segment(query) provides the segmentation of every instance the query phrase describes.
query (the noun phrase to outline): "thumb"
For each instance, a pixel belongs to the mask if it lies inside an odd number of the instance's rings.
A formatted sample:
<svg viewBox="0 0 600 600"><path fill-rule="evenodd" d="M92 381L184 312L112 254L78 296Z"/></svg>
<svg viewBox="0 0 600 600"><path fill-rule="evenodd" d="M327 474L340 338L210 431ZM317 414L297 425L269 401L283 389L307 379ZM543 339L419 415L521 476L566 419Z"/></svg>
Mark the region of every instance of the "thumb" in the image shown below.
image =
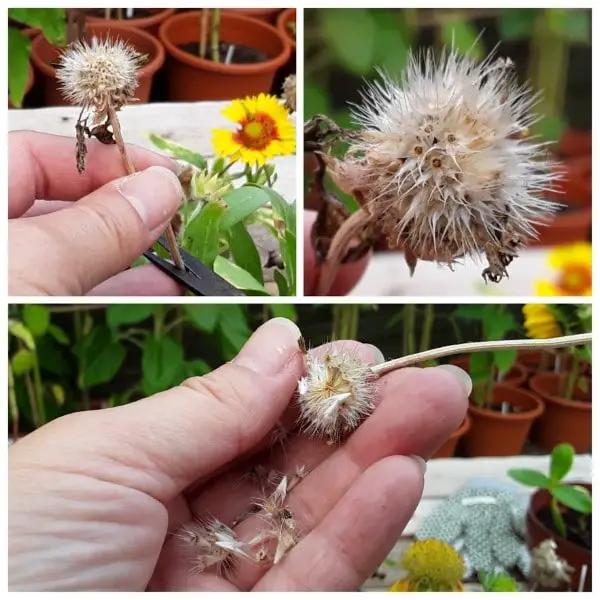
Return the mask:
<svg viewBox="0 0 600 600"><path fill-rule="evenodd" d="M13 458L18 453L31 459L33 455L49 470L72 470L96 478L114 478L119 484L142 491L165 504L200 478L206 477L258 444L266 437L290 402L302 370L302 357L298 346L299 330L293 322L283 318L275 318L263 325L255 332L235 359L204 377L191 378L180 386L128 405L104 410L76 413L60 418L41 428L13 446Z"/></svg>
<svg viewBox="0 0 600 600"><path fill-rule="evenodd" d="M182 190L177 176L165 167L152 166L144 171L138 172L105 185L65 209L51 214L11 222L9 234L11 260L9 281L15 286L14 273L20 288L28 287L23 277L32 282L29 287L48 295L83 295L110 277L123 271L159 238L182 203ZM24 289L12 291L22 294Z"/></svg>

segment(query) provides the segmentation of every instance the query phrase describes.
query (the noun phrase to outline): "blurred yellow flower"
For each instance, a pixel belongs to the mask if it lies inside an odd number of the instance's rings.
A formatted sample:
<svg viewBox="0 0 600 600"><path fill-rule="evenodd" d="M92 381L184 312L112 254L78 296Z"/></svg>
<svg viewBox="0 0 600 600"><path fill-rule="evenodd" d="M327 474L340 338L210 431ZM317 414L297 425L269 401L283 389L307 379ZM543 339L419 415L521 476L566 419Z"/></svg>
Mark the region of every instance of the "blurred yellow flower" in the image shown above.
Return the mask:
<svg viewBox="0 0 600 600"><path fill-rule="evenodd" d="M212 142L215 151L219 156L227 158L232 161L241 161L251 166L256 164L262 166L269 160L277 156L295 154L295 127L288 111L275 96L261 94L256 96L233 100L222 112L224 116L237 124L237 128L233 131L226 129L214 129Z"/></svg>
<svg viewBox="0 0 600 600"><path fill-rule="evenodd" d="M465 575L465 566L462 557L451 545L436 539L417 540L407 548L400 561L400 567L407 571L407 575L391 586L390 591L465 591L461 582Z"/></svg>
<svg viewBox="0 0 600 600"><path fill-rule="evenodd" d="M542 296L592 296L592 244L582 242L571 245L556 248L549 255L549 265L558 271L558 277L554 282L546 281L539 281L536 285L536 294Z"/></svg>
<svg viewBox="0 0 600 600"><path fill-rule="evenodd" d="M525 318L524 324L528 337L532 338L543 339L560 336L562 331L555 316L548 306L544 304L527 304L523 306L522 312Z"/></svg>

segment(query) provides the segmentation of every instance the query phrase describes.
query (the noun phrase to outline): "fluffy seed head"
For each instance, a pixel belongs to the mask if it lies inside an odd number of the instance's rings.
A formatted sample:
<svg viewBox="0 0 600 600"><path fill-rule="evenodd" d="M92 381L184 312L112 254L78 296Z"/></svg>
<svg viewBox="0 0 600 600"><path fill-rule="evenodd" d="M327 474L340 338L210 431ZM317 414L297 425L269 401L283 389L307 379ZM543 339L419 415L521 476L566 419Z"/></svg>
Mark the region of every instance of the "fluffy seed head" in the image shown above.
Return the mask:
<svg viewBox="0 0 600 600"><path fill-rule="evenodd" d="M511 61L491 55L480 64L451 50L437 60L431 51L422 56L411 56L399 82L382 73L379 81L368 85L361 104L353 108L353 118L360 128L343 161L329 159L335 179L344 190L355 195L392 244L402 245L417 259L433 260L450 265L459 257L485 252L491 267L490 279L500 279L521 244L537 235L535 226L545 223L558 206L542 198L544 192L552 191L556 172L545 156L545 146L528 138L528 129L537 119L531 112L539 98L528 88L519 85Z"/></svg>
<svg viewBox="0 0 600 600"><path fill-rule="evenodd" d="M112 106L115 110L119 110L134 97L134 92L138 85L137 72L145 57L121 39L115 40L108 39L100 40L94 37L90 45L84 41L78 41L71 45L61 57L57 75L64 97L73 104L92 112L94 124L106 119L108 106Z"/></svg>
<svg viewBox="0 0 600 600"><path fill-rule="evenodd" d="M312 437L324 437L333 443L339 442L348 434L355 430L363 419L371 413L374 407L372 400L373 391L372 386L373 377L370 367L347 353L332 353L319 358L310 354L306 354L306 375L298 383L298 402L300 410L300 422L305 433Z"/></svg>

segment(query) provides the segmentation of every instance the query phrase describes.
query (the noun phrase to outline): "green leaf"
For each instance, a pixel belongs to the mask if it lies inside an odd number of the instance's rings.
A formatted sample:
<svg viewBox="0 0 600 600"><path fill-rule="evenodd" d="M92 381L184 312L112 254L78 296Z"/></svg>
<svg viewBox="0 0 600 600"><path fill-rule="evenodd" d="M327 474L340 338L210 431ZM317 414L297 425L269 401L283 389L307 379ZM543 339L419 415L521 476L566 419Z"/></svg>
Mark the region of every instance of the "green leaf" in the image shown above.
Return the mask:
<svg viewBox="0 0 600 600"><path fill-rule="evenodd" d="M285 277L281 271L274 269L274 279L276 284L278 288L278 296L291 296L290 292L287 281L286 281Z"/></svg>
<svg viewBox="0 0 600 600"><path fill-rule="evenodd" d="M550 478L554 484L558 483L560 481L568 474L572 467L574 459L575 451L572 445L565 443L556 445L550 454Z"/></svg>
<svg viewBox="0 0 600 600"><path fill-rule="evenodd" d="M374 10L372 14L376 24L377 34L377 42L374 49L375 54L374 61L383 71L393 75L402 73L405 67L411 42L411 37L409 29L401 18L402 11Z"/></svg>
<svg viewBox="0 0 600 600"><path fill-rule="evenodd" d="M545 11L549 28L554 32L562 34L568 42L575 43L587 43L590 41L591 29L591 11L587 9L553 8L547 8Z"/></svg>
<svg viewBox="0 0 600 600"><path fill-rule="evenodd" d="M142 387L144 394L151 395L167 389L182 382L178 379L183 365L184 355L182 346L175 340L168 336L157 337L149 336L143 348L142 357Z"/></svg>
<svg viewBox="0 0 600 600"><path fill-rule="evenodd" d="M22 322L19 321L9 320L9 330L10 334L24 342L25 346L31 350L35 350L35 346L36 346L34 338L30 331L25 326Z"/></svg>
<svg viewBox="0 0 600 600"><path fill-rule="evenodd" d="M214 271L233 286L240 290L256 292L262 295L270 295L264 286L255 279L252 275L242 268L221 256L217 256L214 262Z"/></svg>
<svg viewBox="0 0 600 600"><path fill-rule="evenodd" d="M61 46L66 44L66 16L64 8L9 8L8 13L10 18L29 26L29 27L41 29L46 39L52 44Z"/></svg>
<svg viewBox="0 0 600 600"><path fill-rule="evenodd" d="M292 304L269 304L270 311L273 317L281 317L286 318L292 321L296 322L297 318L297 314L295 306Z"/></svg>
<svg viewBox="0 0 600 600"><path fill-rule="evenodd" d="M69 338L66 333L63 329L54 324L50 324L48 328L48 334L52 336L55 341L62 345L68 345L70 342Z"/></svg>
<svg viewBox="0 0 600 600"><path fill-rule="evenodd" d="M265 188L252 185L245 185L224 195L223 199L228 206L220 223L221 232L226 232L237 223L243 221L258 209L270 202L270 195Z"/></svg>
<svg viewBox="0 0 600 600"><path fill-rule="evenodd" d="M535 9L502 9L499 18L499 27L500 37L504 40L508 40L528 39L531 35L534 29L536 17L539 11Z"/></svg>
<svg viewBox="0 0 600 600"><path fill-rule="evenodd" d="M179 159L195 166L202 170L206 170L208 166L207 160L200 154L156 134L150 133L148 136L151 142L158 148L167 152L176 159Z"/></svg>
<svg viewBox="0 0 600 600"><path fill-rule="evenodd" d="M264 285L263 271L259 254L253 239L242 222L237 222L229 231L229 248L236 264L248 272L262 285Z"/></svg>
<svg viewBox="0 0 600 600"><path fill-rule="evenodd" d="M29 372L34 367L36 360L35 352L25 348L20 348L13 356L11 360L11 365L14 375L19 376Z"/></svg>
<svg viewBox="0 0 600 600"><path fill-rule="evenodd" d="M476 61L481 61L484 56L484 49L481 42L478 38L478 33L476 28L470 23L466 21L451 21L442 24L441 36L444 43L447 47L452 47L461 54L466 55Z"/></svg>
<svg viewBox="0 0 600 600"><path fill-rule="evenodd" d="M155 312L158 307L156 304L112 304L107 307L106 312L106 322L112 330L118 329L120 325L125 325L139 323L146 320Z"/></svg>
<svg viewBox="0 0 600 600"><path fill-rule="evenodd" d="M481 320L483 317L483 305L475 304L465 304L460 306L452 313L455 317L473 320Z"/></svg>
<svg viewBox="0 0 600 600"><path fill-rule="evenodd" d="M227 209L219 202L210 202L204 206L197 217L189 223L185 231L185 246L188 251L211 269L219 252L220 230L221 224Z"/></svg>
<svg viewBox="0 0 600 600"><path fill-rule="evenodd" d="M484 381L490 378L493 365L493 354L490 352L477 352L469 355L469 372L473 381Z"/></svg>
<svg viewBox="0 0 600 600"><path fill-rule="evenodd" d="M50 386L52 394L58 406L63 406L65 401L65 392L64 388L60 385L55 383Z"/></svg>
<svg viewBox="0 0 600 600"><path fill-rule="evenodd" d="M377 31L376 24L371 11L365 8L358 9L322 9L318 13L322 30L322 37L323 43L327 44L336 62L352 74L360 76L368 74L371 70L375 61L375 51L377 43Z"/></svg>
<svg viewBox="0 0 600 600"><path fill-rule="evenodd" d="M50 323L50 313L47 307L40 305L29 304L24 306L23 313L23 320L25 325L34 337L42 337L46 332Z"/></svg>
<svg viewBox="0 0 600 600"><path fill-rule="evenodd" d="M486 340L498 340L502 339L510 332L518 328L517 322L511 313L507 312L503 305L488 305L484 307L483 319L484 317L483 329Z"/></svg>
<svg viewBox="0 0 600 600"><path fill-rule="evenodd" d="M304 110L305 120L309 120L314 116L318 114L328 114L332 111L326 89L320 84L310 79L305 80L304 93Z"/></svg>
<svg viewBox="0 0 600 600"><path fill-rule="evenodd" d="M557 116L546 115L538 122L533 127L533 134L541 136L542 141L555 141L560 139L562 132L566 126L565 122L561 117Z"/></svg>
<svg viewBox="0 0 600 600"><path fill-rule="evenodd" d="M220 305L208 305L204 304L200 305L196 304L184 304L184 309L193 324L200 330L207 333L213 333L217 325L221 311Z"/></svg>
<svg viewBox="0 0 600 600"><path fill-rule="evenodd" d="M220 174L221 174L225 167L225 159L222 157L218 157L214 159L212 166L210 170L211 175Z"/></svg>
<svg viewBox="0 0 600 600"><path fill-rule="evenodd" d="M72 376L74 369L73 361L70 354L62 347L49 335L39 339L37 345L37 358L40 368L48 372L61 376Z"/></svg>
<svg viewBox="0 0 600 600"><path fill-rule="evenodd" d="M550 488L552 483L549 478L542 473L538 471L530 469L508 469L508 475L517 482L527 486L542 489L546 489Z"/></svg>
<svg viewBox="0 0 600 600"><path fill-rule="evenodd" d="M566 485L553 486L551 490L552 495L563 505L576 511L585 514L591 514L592 510L592 501L591 496L587 489L578 486Z"/></svg>
<svg viewBox="0 0 600 600"><path fill-rule="evenodd" d="M194 359L196 360L188 361L184 362L182 371L183 373L182 381L190 377L195 377L202 376L208 373L212 370L208 363L201 359Z"/></svg>
<svg viewBox="0 0 600 600"><path fill-rule="evenodd" d="M284 223L286 230L290 231L295 234L296 232L296 202L288 202L279 194L276 191L269 188L261 188L267 193L274 212Z"/></svg>
<svg viewBox="0 0 600 600"><path fill-rule="evenodd" d="M280 249L285 267L285 273L288 284L290 295L295 295L296 291L296 236L291 232L286 230L285 243L280 243Z"/></svg>
<svg viewBox="0 0 600 600"><path fill-rule="evenodd" d="M219 330L221 334L221 338L223 355L226 360L231 360L238 353L249 338L251 334L251 330L248 325L246 313L242 306L234 304L221 305L221 317L219 321Z"/></svg>
<svg viewBox="0 0 600 600"><path fill-rule="evenodd" d="M8 89L11 101L14 107L21 108L29 76L31 40L15 28L9 26L8 33Z"/></svg>
<svg viewBox="0 0 600 600"><path fill-rule="evenodd" d="M84 388L88 388L111 381L120 369L126 357L126 350L121 344L113 340L109 328L105 326L98 326L93 329L90 334L83 342L83 358L84 370L81 376L80 386Z"/></svg>
<svg viewBox="0 0 600 600"><path fill-rule="evenodd" d="M508 372L513 366L517 358L517 350L503 350L501 351L493 351L493 362L494 366L498 369L499 373L504 374Z"/></svg>

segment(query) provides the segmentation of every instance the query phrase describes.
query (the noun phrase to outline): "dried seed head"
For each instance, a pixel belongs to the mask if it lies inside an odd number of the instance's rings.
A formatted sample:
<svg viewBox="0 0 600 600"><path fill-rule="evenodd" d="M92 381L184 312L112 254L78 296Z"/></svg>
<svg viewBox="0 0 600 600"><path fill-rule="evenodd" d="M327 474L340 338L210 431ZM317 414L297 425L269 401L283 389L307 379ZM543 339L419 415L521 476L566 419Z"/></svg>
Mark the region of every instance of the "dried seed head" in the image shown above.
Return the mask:
<svg viewBox="0 0 600 600"><path fill-rule="evenodd" d="M364 207L393 245L404 245L418 259L434 260L451 266L458 257L485 252L490 264L489 279L498 280L507 273L505 268L524 242L537 236L536 226L544 223L559 206L542 198L544 192L554 191L555 169L546 158L544 145L527 138L528 127L538 119L531 112L539 98L529 89L518 84L511 63L491 56L479 64L451 50L437 60L430 51L422 57L411 56L399 82L382 73L381 80L368 86L361 105L354 107L353 116L361 130L353 141L343 161L327 158L335 179L344 190L364 198Z"/></svg>
<svg viewBox="0 0 600 600"><path fill-rule="evenodd" d="M144 59L134 48L122 40L117 40L93 38L91 45L84 41L78 41L71 45L60 58L57 74L63 94L68 101L91 112L93 117L92 124L99 123L107 117L108 106L112 106L115 110L119 110L134 98L134 92L138 85L137 71Z"/></svg>
<svg viewBox="0 0 600 600"><path fill-rule="evenodd" d="M312 437L326 437L332 443L340 442L360 424L372 411L374 407L372 399L373 391L373 377L370 367L347 353L334 353L319 357L306 354L306 375L298 383L298 402L300 409L300 422L305 433Z"/></svg>
<svg viewBox="0 0 600 600"><path fill-rule="evenodd" d="M286 105L292 113L296 111L296 95L297 91L296 86L296 75L290 75L286 77L283 83L283 90L282 97Z"/></svg>

